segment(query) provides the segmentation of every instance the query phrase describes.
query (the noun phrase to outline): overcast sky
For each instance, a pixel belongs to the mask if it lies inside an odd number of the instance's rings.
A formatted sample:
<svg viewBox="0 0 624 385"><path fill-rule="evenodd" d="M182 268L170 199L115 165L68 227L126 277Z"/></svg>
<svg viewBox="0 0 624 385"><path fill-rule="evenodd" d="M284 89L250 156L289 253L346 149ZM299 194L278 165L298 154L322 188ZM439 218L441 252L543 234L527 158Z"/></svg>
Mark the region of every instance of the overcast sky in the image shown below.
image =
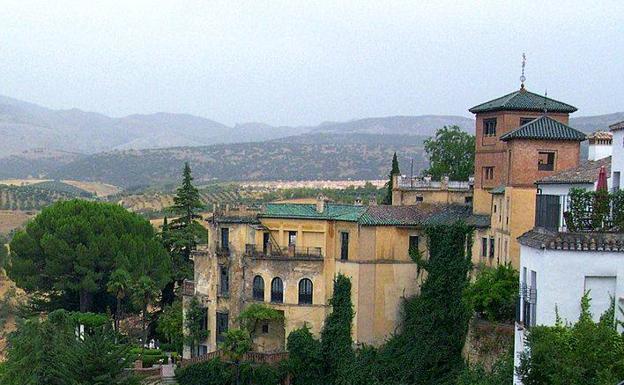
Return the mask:
<svg viewBox="0 0 624 385"><path fill-rule="evenodd" d="M41 1L3 0L0 9L0 94L56 108L80 108L114 116L161 111L197 114L228 124L253 121L284 125L299 125L374 116L436 114L456 114L469 116L468 107L518 89L522 52L527 53L526 88L572 104L579 108L576 116L624 111L624 1L603 2L543 1L503 1L463 2L459 5L454 1L360 1L356 2L250 1L98 1Z"/></svg>

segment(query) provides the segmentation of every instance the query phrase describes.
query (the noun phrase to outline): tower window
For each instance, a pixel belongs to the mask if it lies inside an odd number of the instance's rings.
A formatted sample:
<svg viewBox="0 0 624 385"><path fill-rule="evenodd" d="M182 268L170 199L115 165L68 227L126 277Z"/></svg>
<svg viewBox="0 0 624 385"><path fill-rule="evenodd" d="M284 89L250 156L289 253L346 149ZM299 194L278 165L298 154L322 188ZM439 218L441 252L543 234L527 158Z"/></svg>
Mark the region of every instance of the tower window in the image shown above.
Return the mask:
<svg viewBox="0 0 624 385"><path fill-rule="evenodd" d="M555 157L555 153L553 152L539 152L538 159L538 170L543 171L553 171L554 169Z"/></svg>
<svg viewBox="0 0 624 385"><path fill-rule="evenodd" d="M491 137L497 136L496 135L496 127L497 121L496 117L491 119L484 119L483 123L484 127L484 136Z"/></svg>
<svg viewBox="0 0 624 385"><path fill-rule="evenodd" d="M494 167L484 167L483 170L484 179L487 180L493 180L494 178Z"/></svg>
<svg viewBox="0 0 624 385"><path fill-rule="evenodd" d="M529 123L535 119L536 118L526 117L521 117L520 120L520 126L524 125L528 123Z"/></svg>
<svg viewBox="0 0 624 385"><path fill-rule="evenodd" d="M347 232L341 232L341 250L340 259L343 260L348 260L349 233Z"/></svg>

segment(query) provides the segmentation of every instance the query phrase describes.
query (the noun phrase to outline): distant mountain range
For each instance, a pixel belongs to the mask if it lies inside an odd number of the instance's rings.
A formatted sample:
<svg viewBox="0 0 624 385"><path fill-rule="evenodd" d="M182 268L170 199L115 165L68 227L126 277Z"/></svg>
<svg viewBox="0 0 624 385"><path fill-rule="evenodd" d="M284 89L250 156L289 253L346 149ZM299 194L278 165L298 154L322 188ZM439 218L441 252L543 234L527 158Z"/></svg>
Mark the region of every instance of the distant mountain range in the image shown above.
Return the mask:
<svg viewBox="0 0 624 385"><path fill-rule="evenodd" d="M137 114L119 118L78 110L54 110L0 95L0 178L21 178L29 176L40 176L100 181L128 187L140 184L169 183L178 177L181 162L187 160L197 167L199 180L296 179L330 179L351 178L376 179L385 176L388 156L395 150L407 157L416 159L417 169L426 165L422 142L439 128L448 125L457 125L469 132L474 132L474 120L466 117L449 115L397 116L359 119L345 122L325 122L316 126L276 127L262 123L242 123L232 127L198 116L171 113ZM624 112L605 115L571 118L570 125L586 132L607 128L609 124L624 120Z"/></svg>

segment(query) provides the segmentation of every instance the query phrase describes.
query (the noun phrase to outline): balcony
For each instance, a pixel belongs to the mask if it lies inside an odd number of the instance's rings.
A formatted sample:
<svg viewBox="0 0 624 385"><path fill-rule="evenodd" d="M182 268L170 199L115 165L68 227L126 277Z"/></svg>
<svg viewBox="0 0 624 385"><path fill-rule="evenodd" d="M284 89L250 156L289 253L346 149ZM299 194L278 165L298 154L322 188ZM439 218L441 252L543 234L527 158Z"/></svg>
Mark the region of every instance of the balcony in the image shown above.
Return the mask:
<svg viewBox="0 0 624 385"><path fill-rule="evenodd" d="M613 194L600 198L592 191L579 192L573 192L569 195L552 195L540 194L536 195L535 226L558 232L623 232L622 224L624 220L623 209L624 202L620 196Z"/></svg>
<svg viewBox="0 0 624 385"><path fill-rule="evenodd" d="M246 244L245 251L245 255L252 258L261 259L272 259L295 260L323 260L322 248L318 247L297 247L293 245L287 247L279 248L275 251L270 243L263 247L255 244Z"/></svg>
<svg viewBox="0 0 624 385"><path fill-rule="evenodd" d="M518 297L516 297L516 321L518 325L527 328L536 325L536 312L537 290L533 287L530 286L523 282L520 287L520 291Z"/></svg>
<svg viewBox="0 0 624 385"><path fill-rule="evenodd" d="M231 253L231 245L229 244L224 245L219 243L218 243L216 247L216 255L222 257L229 257Z"/></svg>
<svg viewBox="0 0 624 385"><path fill-rule="evenodd" d="M193 296L195 293L194 285L194 281L185 279L182 284L182 295L185 296Z"/></svg>

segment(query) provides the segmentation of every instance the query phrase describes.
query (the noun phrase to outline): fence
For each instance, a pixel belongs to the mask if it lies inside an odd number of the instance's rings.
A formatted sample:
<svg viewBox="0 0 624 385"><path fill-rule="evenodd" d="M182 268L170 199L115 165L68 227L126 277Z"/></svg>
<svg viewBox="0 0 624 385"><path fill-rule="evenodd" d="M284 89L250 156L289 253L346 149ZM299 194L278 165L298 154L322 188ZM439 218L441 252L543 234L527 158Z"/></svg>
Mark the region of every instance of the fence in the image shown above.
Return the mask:
<svg viewBox="0 0 624 385"><path fill-rule="evenodd" d="M240 361L251 362L257 364L273 364L278 363L288 358L288 352L265 353L259 352L246 352ZM209 361L215 358L223 359L227 358L225 353L221 350L217 350L206 354L190 358L181 360L181 367L185 367L194 364Z"/></svg>

